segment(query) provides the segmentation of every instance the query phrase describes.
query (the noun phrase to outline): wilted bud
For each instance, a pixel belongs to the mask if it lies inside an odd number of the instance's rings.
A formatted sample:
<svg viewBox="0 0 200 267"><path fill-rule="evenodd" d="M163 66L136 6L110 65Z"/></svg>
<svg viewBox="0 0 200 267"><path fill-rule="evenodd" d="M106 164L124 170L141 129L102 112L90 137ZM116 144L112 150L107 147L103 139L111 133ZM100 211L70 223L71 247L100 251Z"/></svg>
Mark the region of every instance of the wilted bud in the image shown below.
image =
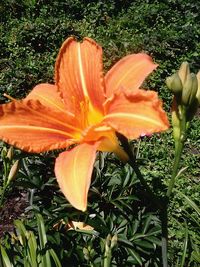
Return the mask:
<svg viewBox="0 0 200 267"><path fill-rule="evenodd" d="M13 147L11 146L8 150L6 157L10 160L12 160L13 156Z"/></svg>
<svg viewBox="0 0 200 267"><path fill-rule="evenodd" d="M183 62L181 65L179 70L178 73L179 76L183 85L184 85L186 81L189 74L190 74L190 70L188 62Z"/></svg>
<svg viewBox="0 0 200 267"><path fill-rule="evenodd" d="M198 87L198 81L196 75L193 73L191 73L187 78L184 84L182 94L182 103L186 106L190 106L193 102L195 100Z"/></svg>
<svg viewBox="0 0 200 267"><path fill-rule="evenodd" d="M116 234L112 237L111 242L111 249L112 249L117 245L118 237L117 239L117 234Z"/></svg>
<svg viewBox="0 0 200 267"><path fill-rule="evenodd" d="M19 160L16 160L12 167L11 168L8 176L7 183L7 184L11 183L9 182L14 179L18 171L19 167Z"/></svg>
<svg viewBox="0 0 200 267"><path fill-rule="evenodd" d="M166 79L166 84L169 89L175 94L178 94L182 92L183 86L180 78L178 74L179 73L176 73Z"/></svg>

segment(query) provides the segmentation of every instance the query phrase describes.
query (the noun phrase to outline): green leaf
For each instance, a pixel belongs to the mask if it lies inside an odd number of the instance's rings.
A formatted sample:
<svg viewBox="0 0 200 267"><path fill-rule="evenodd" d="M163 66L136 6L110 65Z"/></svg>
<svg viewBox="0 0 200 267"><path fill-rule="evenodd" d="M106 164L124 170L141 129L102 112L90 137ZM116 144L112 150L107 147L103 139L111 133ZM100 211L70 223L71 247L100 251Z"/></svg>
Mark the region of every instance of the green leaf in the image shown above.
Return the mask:
<svg viewBox="0 0 200 267"><path fill-rule="evenodd" d="M134 244L141 247L149 249L154 249L155 248L154 244L151 243L142 239L138 239L140 240L134 240Z"/></svg>
<svg viewBox="0 0 200 267"><path fill-rule="evenodd" d="M15 220L14 224L15 224L18 237L20 241L21 245L26 246L27 240L27 231L22 221L20 220Z"/></svg>
<svg viewBox="0 0 200 267"><path fill-rule="evenodd" d="M36 217L37 217L38 229L39 238L40 244L40 249L45 251L46 247L45 247L47 243L47 239L44 223L43 218L41 214L37 214ZM44 267L51 266L50 255L49 256L49 251L47 250L44 255L41 256L41 267Z"/></svg>
<svg viewBox="0 0 200 267"><path fill-rule="evenodd" d="M138 253L133 249L129 248L127 248L127 250L130 254L137 262L141 267L143 263L142 264L142 259Z"/></svg>
<svg viewBox="0 0 200 267"><path fill-rule="evenodd" d="M13 267L12 263L11 263L9 258L5 250L2 245L0 245L1 249L1 253L2 259L4 265L1 267Z"/></svg>
<svg viewBox="0 0 200 267"><path fill-rule="evenodd" d="M145 234L146 232L147 231L152 219L152 216L150 215L146 218L142 231L142 233Z"/></svg>
<svg viewBox="0 0 200 267"><path fill-rule="evenodd" d="M185 222L186 227L185 228L185 238L184 243L182 256L181 260L181 264L180 267L184 267L185 266L185 262L187 250L188 244L188 228L186 223Z"/></svg>
<svg viewBox="0 0 200 267"><path fill-rule="evenodd" d="M193 251L192 254L192 258L198 263L200 263L200 251L196 252L198 251Z"/></svg>
<svg viewBox="0 0 200 267"><path fill-rule="evenodd" d="M154 236L148 236L144 238L146 240L150 242L159 246L161 246L161 240Z"/></svg>
<svg viewBox="0 0 200 267"><path fill-rule="evenodd" d="M185 198L185 199L188 204L189 205L196 211L199 217L200 217L200 208L187 196L178 190L176 189L174 189L175 191L183 197Z"/></svg>
<svg viewBox="0 0 200 267"><path fill-rule="evenodd" d="M54 261L56 265L56 267L62 267L62 266L54 250L52 249L50 249L49 252Z"/></svg>
<svg viewBox="0 0 200 267"><path fill-rule="evenodd" d="M28 239L29 255L30 260L29 261L32 267L33 266L37 266L37 242L35 236L33 232L28 233L30 234Z"/></svg>

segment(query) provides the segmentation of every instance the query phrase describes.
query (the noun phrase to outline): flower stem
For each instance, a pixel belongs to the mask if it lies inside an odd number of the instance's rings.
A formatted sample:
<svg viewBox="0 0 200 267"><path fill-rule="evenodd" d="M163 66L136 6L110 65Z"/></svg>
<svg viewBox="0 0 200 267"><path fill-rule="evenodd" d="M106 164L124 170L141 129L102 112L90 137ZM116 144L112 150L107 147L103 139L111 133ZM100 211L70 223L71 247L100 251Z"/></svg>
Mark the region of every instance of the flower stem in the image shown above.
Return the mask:
<svg viewBox="0 0 200 267"><path fill-rule="evenodd" d="M175 156L173 168L171 179L168 187L167 194L166 192L167 197L171 197L170 196L173 190L175 184L175 180L177 175L180 161L184 143L180 141L178 144L177 149Z"/></svg>
<svg viewBox="0 0 200 267"><path fill-rule="evenodd" d="M165 204L163 208L160 212L161 227L162 233L161 245L162 249L162 259L163 267L168 267L168 259L167 255L168 241L168 202L165 202Z"/></svg>
<svg viewBox="0 0 200 267"><path fill-rule="evenodd" d="M180 122L180 135L178 139L174 141L178 143L177 144L175 147L175 156L173 168L171 179L170 181L166 195L169 198L173 190L175 184L175 180L178 172L181 156L183 150L184 144L186 137L186 123L187 125L186 116L186 111L185 107L182 107L181 111Z"/></svg>
<svg viewBox="0 0 200 267"><path fill-rule="evenodd" d="M162 200L158 197L154 193L151 189L141 173L140 169L139 169L137 164L136 161L135 157L133 154L129 144L127 138L120 134L118 134L118 137L124 149L128 155L129 156L129 160L128 162L129 164L133 169L141 183L144 187L146 191L149 196L149 197L158 208L160 210L162 210L163 209Z"/></svg>
<svg viewBox="0 0 200 267"><path fill-rule="evenodd" d="M142 185L143 185L150 198L157 208L159 210L161 223L162 237L162 259L163 267L168 267L167 251L168 235L168 219L167 215L168 205L168 197L160 199L157 195L154 194L154 193L148 185L146 181L140 171L138 167L134 156L130 147L127 139L123 136L119 135L118 138L119 138L124 149L125 150L129 157L129 162L128 162L135 172Z"/></svg>
<svg viewBox="0 0 200 267"><path fill-rule="evenodd" d="M111 235L109 234L106 239L105 246L105 251L104 256L103 267L110 267L111 265L112 254L111 241Z"/></svg>

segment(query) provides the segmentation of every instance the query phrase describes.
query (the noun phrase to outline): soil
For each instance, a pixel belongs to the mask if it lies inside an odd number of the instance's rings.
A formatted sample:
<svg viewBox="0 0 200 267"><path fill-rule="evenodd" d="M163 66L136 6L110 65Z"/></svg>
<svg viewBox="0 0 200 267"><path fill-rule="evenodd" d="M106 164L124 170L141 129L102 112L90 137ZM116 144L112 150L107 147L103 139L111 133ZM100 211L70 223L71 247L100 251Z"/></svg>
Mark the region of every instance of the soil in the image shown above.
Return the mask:
<svg viewBox="0 0 200 267"><path fill-rule="evenodd" d="M8 196L7 197L5 202L3 206L0 210L0 238L3 237L6 232L12 232L14 229L14 223L13 225L14 220L19 218L22 217L25 211L25 209L28 205L28 193L23 191L18 191L14 192Z"/></svg>

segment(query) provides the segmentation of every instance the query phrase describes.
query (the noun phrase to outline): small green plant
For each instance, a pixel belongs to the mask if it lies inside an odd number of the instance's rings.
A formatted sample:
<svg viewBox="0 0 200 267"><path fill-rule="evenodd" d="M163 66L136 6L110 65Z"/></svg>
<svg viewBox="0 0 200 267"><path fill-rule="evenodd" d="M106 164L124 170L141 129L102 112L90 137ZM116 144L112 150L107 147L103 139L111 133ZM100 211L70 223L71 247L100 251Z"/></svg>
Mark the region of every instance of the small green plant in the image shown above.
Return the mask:
<svg viewBox="0 0 200 267"><path fill-rule="evenodd" d="M2 267L20 266L30 267L34 266L35 267L45 267L50 266L61 267L61 264L55 252L52 248L48 248L46 231L45 228L44 221L41 214L37 214L37 231L38 235L35 234L34 231L28 230L22 221L18 220L15 221L15 228L16 234L12 233L12 247L13 245L12 253L11 257L9 252L7 253L8 249L4 243L4 245L0 244L1 252L0 258L0 262Z"/></svg>
<svg viewBox="0 0 200 267"><path fill-rule="evenodd" d="M18 172L19 168L19 160L17 160L13 159L13 147L11 147L8 149L5 147L3 147L1 151L1 158L3 162L3 166L2 175L0 182L0 209L1 209L3 205L7 195L12 188L12 182L15 178Z"/></svg>

